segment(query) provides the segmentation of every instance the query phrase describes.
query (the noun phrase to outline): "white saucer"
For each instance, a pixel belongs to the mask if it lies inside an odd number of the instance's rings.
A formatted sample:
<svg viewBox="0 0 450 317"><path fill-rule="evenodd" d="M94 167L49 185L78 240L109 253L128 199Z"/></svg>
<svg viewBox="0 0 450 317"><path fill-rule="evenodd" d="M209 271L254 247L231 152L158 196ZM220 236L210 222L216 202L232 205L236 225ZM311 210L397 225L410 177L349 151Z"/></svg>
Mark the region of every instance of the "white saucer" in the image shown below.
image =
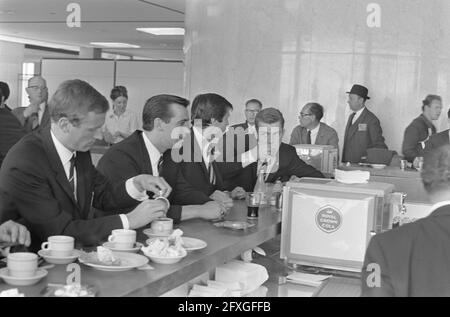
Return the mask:
<svg viewBox="0 0 450 317"><path fill-rule="evenodd" d="M138 253L143 246L144 245L136 241L134 248L130 249L125 249L115 248L113 242L105 242L102 246L111 250L112 251L119 252L134 253Z"/></svg>
<svg viewBox="0 0 450 317"><path fill-rule="evenodd" d="M121 260L121 266L109 266L104 264L98 263L94 263L87 261L80 255L79 262L91 267L97 270L109 272L119 272L128 271L137 268L143 267L148 264L149 260L144 256L136 254L120 252L113 252L115 258Z"/></svg>
<svg viewBox="0 0 450 317"><path fill-rule="evenodd" d="M46 270L42 269L38 269L35 276L33 277L22 278L9 276L9 273L8 268L4 268L0 270L0 278L4 280L7 284L14 286L29 286L33 285L37 283L49 273Z"/></svg>
<svg viewBox="0 0 450 317"><path fill-rule="evenodd" d="M183 241L182 247L187 251L192 251L201 250L207 247L207 243L204 241L199 239L186 237L182 237L182 241ZM147 239L146 244L149 245L151 241L152 241L159 238L165 238L163 237L159 237L155 238Z"/></svg>
<svg viewBox="0 0 450 317"><path fill-rule="evenodd" d="M371 164L371 166L375 169L383 169L387 167L387 165L381 164Z"/></svg>
<svg viewBox="0 0 450 317"><path fill-rule="evenodd" d="M63 265L72 263L76 261L80 255L80 252L77 250L73 250L73 251L72 255L68 256L61 257L59 256L53 256L51 255L51 251L47 250L39 250L38 255L45 259L45 261L51 264Z"/></svg>
<svg viewBox="0 0 450 317"><path fill-rule="evenodd" d="M152 228L148 228L143 231L144 234L150 237L167 237L171 235L173 231L171 233L165 234L157 233L153 232L153 230Z"/></svg>

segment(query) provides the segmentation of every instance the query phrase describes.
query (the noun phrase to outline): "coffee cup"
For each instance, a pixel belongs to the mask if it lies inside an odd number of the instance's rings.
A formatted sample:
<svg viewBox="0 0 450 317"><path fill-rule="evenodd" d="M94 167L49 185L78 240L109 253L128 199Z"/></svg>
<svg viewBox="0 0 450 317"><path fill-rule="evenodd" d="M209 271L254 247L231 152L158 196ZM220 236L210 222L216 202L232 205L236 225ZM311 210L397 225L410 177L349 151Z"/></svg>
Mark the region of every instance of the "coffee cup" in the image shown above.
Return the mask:
<svg viewBox="0 0 450 317"><path fill-rule="evenodd" d="M167 212L170 207L170 203L168 199L162 196L158 196L160 197L156 197L155 200L157 200L163 203L164 204L165 212L166 214Z"/></svg>
<svg viewBox="0 0 450 317"><path fill-rule="evenodd" d="M120 229L116 229L118 230L113 230L111 235L109 236L108 241L114 244L114 247L118 249L125 249L123 250L135 248L134 247L136 242L136 231L132 230Z"/></svg>
<svg viewBox="0 0 450 317"><path fill-rule="evenodd" d="M37 271L38 265L38 256L33 253L10 253L7 258L7 266L10 277L25 278L30 278L35 276Z"/></svg>
<svg viewBox="0 0 450 317"><path fill-rule="evenodd" d="M67 257L72 255L74 250L74 246L75 240L73 237L67 236L50 236L47 242L45 242L41 245L41 249L50 251L50 255L56 257Z"/></svg>
<svg viewBox="0 0 450 317"><path fill-rule="evenodd" d="M151 228L154 234L157 235L170 235L173 231L173 219L167 218L158 218L160 219L154 220L151 224Z"/></svg>

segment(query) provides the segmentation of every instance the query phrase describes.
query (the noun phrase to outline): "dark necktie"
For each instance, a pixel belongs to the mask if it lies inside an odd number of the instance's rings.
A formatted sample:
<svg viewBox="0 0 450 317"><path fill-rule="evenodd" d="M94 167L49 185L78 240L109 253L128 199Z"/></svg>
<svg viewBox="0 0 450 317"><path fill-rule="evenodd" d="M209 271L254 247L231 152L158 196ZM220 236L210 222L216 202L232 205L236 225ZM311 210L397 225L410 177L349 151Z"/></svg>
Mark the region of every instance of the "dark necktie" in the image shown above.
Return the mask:
<svg viewBox="0 0 450 317"><path fill-rule="evenodd" d="M216 185L216 178L213 166L214 156L215 149L214 144L211 144L211 147L208 152L208 161L209 161L207 169L208 170L209 180L212 185Z"/></svg>
<svg viewBox="0 0 450 317"><path fill-rule="evenodd" d="M71 187L75 200L77 200L77 196L75 184L75 166L76 156L74 153L72 157L70 160L69 179L69 183Z"/></svg>
<svg viewBox="0 0 450 317"><path fill-rule="evenodd" d="M307 144L312 144L311 137L311 132L312 131L308 130L307 135L307 142L306 140Z"/></svg>
<svg viewBox="0 0 450 317"><path fill-rule="evenodd" d="M161 155L160 160L159 158L157 167L158 171L158 174L161 178L163 170L163 155Z"/></svg>

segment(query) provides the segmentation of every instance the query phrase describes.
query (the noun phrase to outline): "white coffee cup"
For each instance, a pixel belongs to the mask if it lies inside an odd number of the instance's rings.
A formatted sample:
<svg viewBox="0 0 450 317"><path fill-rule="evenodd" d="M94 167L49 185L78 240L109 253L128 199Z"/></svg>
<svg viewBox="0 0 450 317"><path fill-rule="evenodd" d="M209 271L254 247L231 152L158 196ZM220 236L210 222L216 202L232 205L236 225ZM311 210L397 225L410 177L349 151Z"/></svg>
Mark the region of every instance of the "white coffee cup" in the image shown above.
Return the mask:
<svg viewBox="0 0 450 317"><path fill-rule="evenodd" d="M120 229L116 229L118 230L113 230L111 235L109 236L108 240L109 242L114 243L114 247L118 249L122 249L125 250L134 248L136 241L136 231L132 230Z"/></svg>
<svg viewBox="0 0 450 317"><path fill-rule="evenodd" d="M161 218L154 220L151 224L151 228L154 234L159 235L157 234L166 235L170 235L173 231L173 219L167 218Z"/></svg>
<svg viewBox="0 0 450 317"><path fill-rule="evenodd" d="M75 240L73 237L67 236L52 236L48 238L48 242L44 242L41 246L41 249L50 251L51 256L58 257L67 257L72 255L74 250L74 246Z"/></svg>
<svg viewBox="0 0 450 317"><path fill-rule="evenodd" d="M23 278L27 278L34 277L36 274L38 266L38 256L33 253L10 253L7 258L7 266L9 274L12 277Z"/></svg>

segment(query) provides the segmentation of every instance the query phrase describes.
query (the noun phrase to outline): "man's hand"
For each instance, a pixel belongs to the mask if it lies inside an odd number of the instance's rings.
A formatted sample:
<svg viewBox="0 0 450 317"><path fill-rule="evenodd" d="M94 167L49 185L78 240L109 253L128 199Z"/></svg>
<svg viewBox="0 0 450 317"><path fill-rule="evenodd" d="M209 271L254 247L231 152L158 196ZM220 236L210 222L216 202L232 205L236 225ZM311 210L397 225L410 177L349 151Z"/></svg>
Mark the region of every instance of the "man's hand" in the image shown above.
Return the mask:
<svg viewBox="0 0 450 317"><path fill-rule="evenodd" d="M146 200L140 204L132 211L126 215L128 219L129 223L130 229L138 229L147 225L153 221L158 218L164 217L166 210L165 203L159 200Z"/></svg>
<svg viewBox="0 0 450 317"><path fill-rule="evenodd" d="M203 205L199 206L199 218L201 218L207 220L216 220L221 219L226 216L227 212L227 209L221 204L215 201L209 201Z"/></svg>
<svg viewBox="0 0 450 317"><path fill-rule="evenodd" d="M133 178L133 182L139 192L149 191L153 192L157 196L162 196L166 198L170 195L172 189L168 183L162 177L158 177L150 175L140 175Z"/></svg>
<svg viewBox="0 0 450 317"><path fill-rule="evenodd" d="M29 231L27 230L25 226L19 224L12 221L8 221L0 225L0 242L14 243L18 243L22 245L29 246L31 243L31 239Z"/></svg>
<svg viewBox="0 0 450 317"><path fill-rule="evenodd" d="M231 198L234 199L240 200L245 198L247 194L245 190L241 187L236 187L231 193Z"/></svg>
<svg viewBox="0 0 450 317"><path fill-rule="evenodd" d="M221 191L216 191L209 197L213 200L221 204L227 209L231 209L233 206L233 200L228 194Z"/></svg>

